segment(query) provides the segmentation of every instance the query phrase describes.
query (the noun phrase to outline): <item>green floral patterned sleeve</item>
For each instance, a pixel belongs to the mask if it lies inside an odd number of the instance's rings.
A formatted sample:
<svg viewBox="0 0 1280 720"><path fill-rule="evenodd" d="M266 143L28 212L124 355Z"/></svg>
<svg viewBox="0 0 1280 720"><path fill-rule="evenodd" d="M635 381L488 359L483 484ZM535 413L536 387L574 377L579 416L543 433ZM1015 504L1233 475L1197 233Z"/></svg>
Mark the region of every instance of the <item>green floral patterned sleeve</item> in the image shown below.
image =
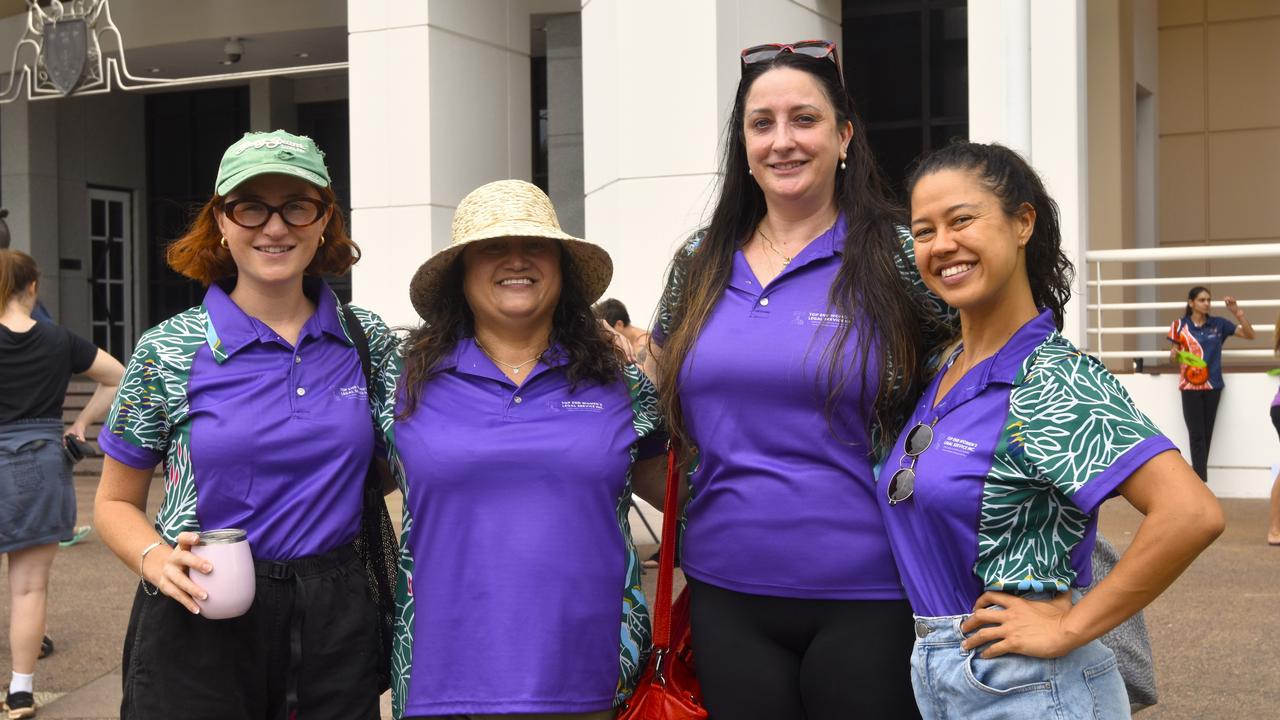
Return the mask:
<svg viewBox="0 0 1280 720"><path fill-rule="evenodd" d="M1023 379L1011 394L1008 447L1039 478L1068 497L1085 512L1089 512L1149 457L1172 446L1152 421L1136 407L1128 393L1099 360L1081 352L1055 332L1028 361Z"/></svg>
<svg viewBox="0 0 1280 720"><path fill-rule="evenodd" d="M669 269L663 292L659 300L656 325L652 330L652 337L660 347L664 344L672 329L673 317L678 305L680 297L686 278L687 269L684 260L693 255L705 235L705 231L699 231L690 237L674 257Z"/></svg>

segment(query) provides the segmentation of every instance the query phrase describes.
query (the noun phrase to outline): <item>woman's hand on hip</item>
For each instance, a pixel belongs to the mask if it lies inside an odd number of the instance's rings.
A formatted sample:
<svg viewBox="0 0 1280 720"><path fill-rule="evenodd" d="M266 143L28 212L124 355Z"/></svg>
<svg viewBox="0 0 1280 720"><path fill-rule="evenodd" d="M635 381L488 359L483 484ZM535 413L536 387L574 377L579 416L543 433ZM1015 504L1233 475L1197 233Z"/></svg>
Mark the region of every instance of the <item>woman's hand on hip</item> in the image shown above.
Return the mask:
<svg viewBox="0 0 1280 720"><path fill-rule="evenodd" d="M1065 629L1064 619L1072 607L1071 594L1067 592L1060 593L1051 600L1028 600L1006 593L990 591L985 593L975 602L974 611L961 625L961 631L968 635L961 645L966 651L990 644L981 654L982 658L990 659L1010 653L1042 658L1061 657L1077 647Z"/></svg>
<svg viewBox="0 0 1280 720"><path fill-rule="evenodd" d="M207 599L207 592L190 577L191 569L206 574L213 570L212 563L191 553L191 547L199 543L199 534L195 532L183 532L176 537L177 545L169 551L160 570L160 577L154 584L161 592L177 601L194 614L199 614L200 610L194 598Z"/></svg>

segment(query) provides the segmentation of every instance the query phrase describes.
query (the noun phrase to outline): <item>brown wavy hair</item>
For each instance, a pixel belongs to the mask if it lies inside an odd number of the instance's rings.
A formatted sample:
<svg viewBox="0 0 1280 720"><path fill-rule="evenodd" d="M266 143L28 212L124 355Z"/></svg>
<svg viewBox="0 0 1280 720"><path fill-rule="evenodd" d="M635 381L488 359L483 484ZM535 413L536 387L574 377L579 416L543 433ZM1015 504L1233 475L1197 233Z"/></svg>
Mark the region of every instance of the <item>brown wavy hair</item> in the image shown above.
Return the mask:
<svg viewBox="0 0 1280 720"><path fill-rule="evenodd" d="M24 252L7 249L0 249L0 312L12 298L39 278L39 272L38 265L32 257Z"/></svg>
<svg viewBox="0 0 1280 720"><path fill-rule="evenodd" d="M166 261L173 270L191 279L208 285L236 274L237 268L229 251L220 245L222 235L216 220L216 214L222 210L225 197L215 194L199 209L186 233L167 247ZM305 272L310 275L330 274L342 275L360 259L361 251L347 233L344 214L331 187L316 187L321 199L332 211L323 233L326 242L318 248L314 257Z"/></svg>
<svg viewBox="0 0 1280 720"><path fill-rule="evenodd" d="M439 371L438 366L455 348L458 342L475 334L475 319L463 291L464 272L463 257L460 252L441 280L441 288L419 327L411 331L404 344L405 354L404 381L406 404L397 417L403 420L411 416L418 407L430 379ZM583 381L606 383L619 379L625 358L614 342L611 334L600 325L583 291L571 257L563 249L559 257L563 288L553 312L550 345L559 344L569 357L566 374L572 392Z"/></svg>

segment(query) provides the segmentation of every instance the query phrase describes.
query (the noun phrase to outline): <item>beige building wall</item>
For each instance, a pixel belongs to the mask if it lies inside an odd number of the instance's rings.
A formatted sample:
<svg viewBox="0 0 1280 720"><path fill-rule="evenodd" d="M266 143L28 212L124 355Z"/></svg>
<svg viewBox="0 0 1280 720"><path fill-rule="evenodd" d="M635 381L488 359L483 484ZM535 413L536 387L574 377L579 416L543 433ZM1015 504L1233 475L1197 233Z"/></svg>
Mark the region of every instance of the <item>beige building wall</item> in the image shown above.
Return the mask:
<svg viewBox="0 0 1280 720"><path fill-rule="evenodd" d="M1162 246L1280 242L1280 81L1280 0L1162 0L1159 4L1159 71L1162 85L1159 97L1159 241ZM1164 276L1272 274L1280 272L1276 260L1243 259L1162 263L1159 269ZM1226 295L1247 299L1280 298L1280 284L1209 285L1215 300L1214 314L1230 317L1219 300ZM1270 348L1270 333L1261 333L1258 341L1230 340L1228 349ZM1251 323L1268 325L1276 322L1275 309L1245 310ZM1167 287L1159 290L1160 301L1184 300L1187 288ZM1271 366L1272 360L1227 360L1227 367ZM1158 319L1169 324L1178 313L1162 310Z"/></svg>
<svg viewBox="0 0 1280 720"><path fill-rule="evenodd" d="M1134 0L1119 0L1106 3L1089 3L1087 7L1087 38L1088 206L1089 250L1137 248L1135 235L1135 135ZM1103 318L1104 327L1136 325L1136 312L1108 311ZM1103 276L1107 279L1135 277L1137 266L1129 263L1104 265ZM1135 302L1137 293L1128 288L1109 288L1101 295L1104 302ZM1104 340L1106 350L1131 349L1137 347L1136 337L1108 335ZM1129 361L1108 361L1114 372L1130 369ZM1077 274L1093 280L1096 272L1092 267L1077 267ZM1087 303L1098 302L1096 290L1083 285ZM1098 335L1090 334L1086 342L1090 351L1098 350ZM1097 328L1096 316L1090 311L1089 328Z"/></svg>

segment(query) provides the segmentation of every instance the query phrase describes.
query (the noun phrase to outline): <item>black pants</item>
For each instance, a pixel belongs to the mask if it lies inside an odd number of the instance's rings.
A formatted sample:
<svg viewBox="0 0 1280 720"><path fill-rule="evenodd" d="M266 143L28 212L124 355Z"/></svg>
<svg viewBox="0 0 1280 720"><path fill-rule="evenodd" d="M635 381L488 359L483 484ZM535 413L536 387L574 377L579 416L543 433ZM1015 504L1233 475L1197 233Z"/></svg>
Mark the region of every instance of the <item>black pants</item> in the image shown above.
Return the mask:
<svg viewBox="0 0 1280 720"><path fill-rule="evenodd" d="M694 658L706 706L713 720L903 720L919 717L910 681L910 658L915 638L912 613L907 601L810 600L743 594L690 579Z"/></svg>
<svg viewBox="0 0 1280 720"><path fill-rule="evenodd" d="M1273 425L1277 432L1278 436L1280 436L1280 405L1273 405L1270 409L1270 415Z"/></svg>
<svg viewBox="0 0 1280 720"><path fill-rule="evenodd" d="M259 573L253 605L243 617L214 621L191 613L166 595L149 596L138 588L124 644L122 719L127 720L286 720L286 701L290 680L291 653L300 659L296 672L299 720L376 720L380 717L377 684L377 618L361 565L349 546L325 554L274 565L282 572ZM298 634L294 632L294 619L301 618ZM295 641L302 653L291 652Z"/></svg>
<svg viewBox="0 0 1280 720"><path fill-rule="evenodd" d="M1221 388L1209 390L1181 390L1182 409L1189 436L1190 452L1193 467L1202 480L1207 482L1207 463L1221 392Z"/></svg>

